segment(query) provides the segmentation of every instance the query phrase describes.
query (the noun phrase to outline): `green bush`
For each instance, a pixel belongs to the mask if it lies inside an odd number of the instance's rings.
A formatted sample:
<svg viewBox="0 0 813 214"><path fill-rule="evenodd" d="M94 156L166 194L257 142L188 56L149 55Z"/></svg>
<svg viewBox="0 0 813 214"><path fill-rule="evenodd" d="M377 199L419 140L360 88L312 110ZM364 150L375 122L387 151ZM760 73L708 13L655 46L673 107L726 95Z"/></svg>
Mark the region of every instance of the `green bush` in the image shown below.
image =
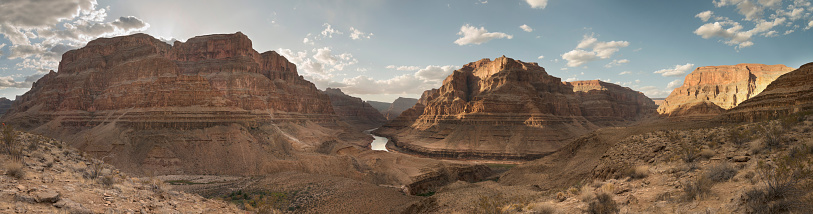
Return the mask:
<svg viewBox="0 0 813 214"><path fill-rule="evenodd" d="M802 213L813 213L813 201L810 194L813 193L813 164L806 156L795 156L787 155L772 161L776 164L769 164L763 161L758 162L757 172L760 174L760 182L764 185L749 190L745 195L745 205L750 213L779 213L783 212Z"/></svg>

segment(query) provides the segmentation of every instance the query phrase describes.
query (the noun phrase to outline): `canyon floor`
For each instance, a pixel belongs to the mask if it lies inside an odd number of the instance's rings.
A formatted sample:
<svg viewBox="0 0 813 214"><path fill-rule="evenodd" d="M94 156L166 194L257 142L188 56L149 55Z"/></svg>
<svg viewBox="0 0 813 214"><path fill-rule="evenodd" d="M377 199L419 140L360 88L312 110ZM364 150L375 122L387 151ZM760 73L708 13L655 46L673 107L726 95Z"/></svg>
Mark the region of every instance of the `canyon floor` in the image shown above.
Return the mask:
<svg viewBox="0 0 813 214"><path fill-rule="evenodd" d="M586 213L672 213L771 213L787 211L798 212L810 211L812 189L813 115L797 114L779 120L734 124L686 119L653 119L628 127L603 128L581 137L551 155L529 162L509 162L474 160L445 160L451 163L486 163L496 174L479 182L458 181L427 193L416 195L406 194L403 188L369 183L342 177L294 172L290 172L248 177L238 176L176 175L133 178L100 161L82 154L60 142L40 136L23 133L18 135L21 159L7 153L0 156L3 161L0 189L0 211L7 212L134 213L258 213L278 212L299 213ZM783 188L768 188L769 184Z"/></svg>

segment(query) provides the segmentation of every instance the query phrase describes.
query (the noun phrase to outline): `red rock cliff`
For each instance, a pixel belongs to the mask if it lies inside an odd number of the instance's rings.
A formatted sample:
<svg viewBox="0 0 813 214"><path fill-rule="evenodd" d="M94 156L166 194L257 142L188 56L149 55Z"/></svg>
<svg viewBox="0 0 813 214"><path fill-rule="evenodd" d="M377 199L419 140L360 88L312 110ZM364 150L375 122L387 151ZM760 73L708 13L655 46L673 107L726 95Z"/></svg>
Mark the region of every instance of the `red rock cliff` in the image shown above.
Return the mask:
<svg viewBox="0 0 813 214"><path fill-rule="evenodd" d="M711 104L719 106L723 110L730 109L750 98L755 96L765 89L767 85L781 75L794 70L792 68L781 65L743 64L735 65L713 66L700 67L685 77L683 85L673 90L658 109L659 114L669 116L677 116L697 114L720 114L721 110L713 110ZM692 112L691 109L700 109Z"/></svg>
<svg viewBox="0 0 813 214"><path fill-rule="evenodd" d="M386 119L381 113L366 102L358 98L344 94L340 89L328 88L324 91L329 97L334 110L339 117L344 121L356 127L360 130L367 130L379 127L385 123Z"/></svg>
<svg viewBox="0 0 813 214"><path fill-rule="evenodd" d="M799 68L783 75L772 82L759 94L741 103L736 107L726 112L723 116L727 121L753 121L765 119L772 119L796 113L808 111L813 111L813 63L807 63Z"/></svg>
<svg viewBox="0 0 813 214"><path fill-rule="evenodd" d="M597 124L614 123L635 119L655 111L654 103L640 93L613 84L591 81L564 83L558 78L549 75L538 64L519 61L502 56L494 60L485 59L467 64L447 77L439 89L425 92L417 104L376 132L391 137L399 148L432 156L451 157L469 157L523 159L536 158L558 149L568 140L599 127Z"/></svg>

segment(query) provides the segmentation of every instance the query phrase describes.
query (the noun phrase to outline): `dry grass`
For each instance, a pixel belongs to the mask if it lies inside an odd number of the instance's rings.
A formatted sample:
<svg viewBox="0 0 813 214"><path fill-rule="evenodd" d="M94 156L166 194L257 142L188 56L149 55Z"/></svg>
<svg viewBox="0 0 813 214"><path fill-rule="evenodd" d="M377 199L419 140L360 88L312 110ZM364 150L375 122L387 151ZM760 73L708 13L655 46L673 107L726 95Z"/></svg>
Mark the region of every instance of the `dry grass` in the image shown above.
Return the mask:
<svg viewBox="0 0 813 214"><path fill-rule="evenodd" d="M640 166L629 168L626 174L629 178L634 179L641 179L646 178L649 174L649 166L643 165Z"/></svg>
<svg viewBox="0 0 813 214"><path fill-rule="evenodd" d="M23 179L25 176L25 172L23 168L23 166L21 162L14 161L10 161L5 163L5 175L12 177L19 180Z"/></svg>
<svg viewBox="0 0 813 214"><path fill-rule="evenodd" d="M535 202L537 203L532 203L527 206L526 210L532 212L530 213L543 214L552 214L559 213L559 212L555 207L554 205L548 202Z"/></svg>
<svg viewBox="0 0 813 214"><path fill-rule="evenodd" d="M591 214L605 214L618 213L619 209L617 203L612 199L612 195L608 193L600 193L596 195L596 199L589 203L587 212Z"/></svg>

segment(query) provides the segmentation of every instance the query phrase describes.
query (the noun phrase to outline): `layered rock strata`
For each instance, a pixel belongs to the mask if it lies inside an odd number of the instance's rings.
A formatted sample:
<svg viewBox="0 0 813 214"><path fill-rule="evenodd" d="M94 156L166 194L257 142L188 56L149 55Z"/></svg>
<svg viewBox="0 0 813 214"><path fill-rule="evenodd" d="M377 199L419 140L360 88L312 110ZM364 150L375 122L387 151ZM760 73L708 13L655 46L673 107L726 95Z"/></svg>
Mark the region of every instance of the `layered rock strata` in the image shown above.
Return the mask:
<svg viewBox="0 0 813 214"><path fill-rule="evenodd" d="M756 96L741 103L736 107L726 112L722 117L728 121L754 121L764 119L772 119L796 113L813 111L813 63L807 63L799 68L781 76L767 86L764 91Z"/></svg>
<svg viewBox="0 0 813 214"><path fill-rule="evenodd" d="M328 88L324 91L329 97L334 110L340 119L357 128L360 130L367 130L376 128L386 123L386 118L377 110L368 103L358 98L344 94L340 89Z"/></svg>
<svg viewBox="0 0 813 214"><path fill-rule="evenodd" d="M612 84L595 81L564 83L558 78L549 75L538 64L519 61L502 56L494 60L485 59L467 64L447 77L440 88L425 92L417 104L375 132L390 137L396 147L401 150L439 157L463 158L467 157L497 159L531 159L540 157L556 150L569 140L606 124L620 123L638 118L654 112L655 106L653 102L638 92Z"/></svg>
<svg viewBox="0 0 813 214"><path fill-rule="evenodd" d="M709 105L715 105L724 110L730 109L762 92L769 84L781 75L793 70L793 68L782 65L744 64L736 65L712 66L699 67L685 77L683 85L673 90L658 109L659 114L667 116L708 115L715 115L722 112Z"/></svg>

